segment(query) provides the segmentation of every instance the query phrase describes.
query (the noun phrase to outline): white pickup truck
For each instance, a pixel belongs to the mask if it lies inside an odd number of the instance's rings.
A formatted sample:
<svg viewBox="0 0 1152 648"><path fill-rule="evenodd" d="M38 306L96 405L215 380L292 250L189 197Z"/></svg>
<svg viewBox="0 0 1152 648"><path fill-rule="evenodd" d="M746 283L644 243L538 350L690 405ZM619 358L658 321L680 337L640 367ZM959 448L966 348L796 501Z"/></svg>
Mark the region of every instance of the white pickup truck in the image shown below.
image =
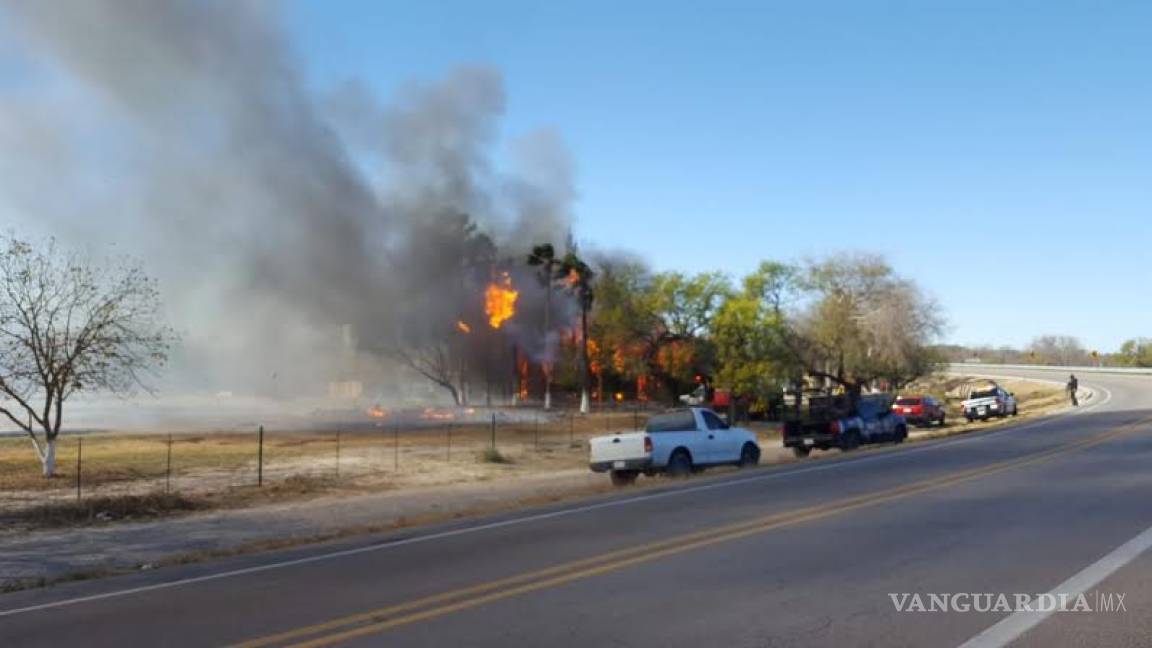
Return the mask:
<svg viewBox="0 0 1152 648"><path fill-rule="evenodd" d="M723 465L751 466L759 463L760 451L755 434L743 428L731 427L710 409L694 407L674 410L651 417L643 431L625 432L597 437L590 440L590 469L595 472L609 472L613 483L619 486L632 484L641 473L650 476L660 473L680 477L708 466Z"/></svg>
<svg viewBox="0 0 1152 648"><path fill-rule="evenodd" d="M977 419L985 420L993 416L1003 417L1011 415L1015 417L1018 413L1018 405L1014 395L994 383L982 389L975 390L961 403L966 419L971 422Z"/></svg>

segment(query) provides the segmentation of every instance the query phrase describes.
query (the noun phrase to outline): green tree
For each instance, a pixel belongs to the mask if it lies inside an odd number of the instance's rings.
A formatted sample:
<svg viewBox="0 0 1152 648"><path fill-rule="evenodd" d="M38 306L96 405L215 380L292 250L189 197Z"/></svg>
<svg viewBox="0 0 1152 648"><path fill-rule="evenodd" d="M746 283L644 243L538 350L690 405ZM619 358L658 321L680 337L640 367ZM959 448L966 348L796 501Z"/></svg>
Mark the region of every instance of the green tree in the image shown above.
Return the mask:
<svg viewBox="0 0 1152 648"><path fill-rule="evenodd" d="M653 274L642 263L632 260L600 260L601 275L597 283L597 305L594 322L599 341L623 352L622 369L631 379L643 374L651 377L665 389L671 401L675 402L683 384L691 382L694 373L712 373L714 356L710 329L713 319L730 290L726 277L720 273L704 273L692 276L674 272Z"/></svg>
<svg viewBox="0 0 1152 648"><path fill-rule="evenodd" d="M756 271L744 279L742 289L725 301L718 311L712 324L713 337L719 369L716 375L718 384L729 388L736 393L764 401L776 398L781 387L800 373L783 341L787 333L784 306L795 293L797 270L794 266L764 261Z"/></svg>
<svg viewBox="0 0 1152 648"><path fill-rule="evenodd" d="M642 296L649 286L650 273L642 263L631 259L609 258L596 259L598 271L596 291L596 301L590 324L590 335L599 344L602 363L610 357L613 362L604 368L622 378L633 381L649 372L644 358L645 346L644 339L655 324L652 315L645 310Z"/></svg>
<svg viewBox="0 0 1152 648"><path fill-rule="evenodd" d="M711 338L711 329L714 318L731 290L727 277L719 272L706 272L691 276L676 272L654 274L646 291L641 294L641 309L650 325L642 337L645 351L644 356L650 371L666 388L673 403L695 374L712 374L714 370L714 351Z"/></svg>

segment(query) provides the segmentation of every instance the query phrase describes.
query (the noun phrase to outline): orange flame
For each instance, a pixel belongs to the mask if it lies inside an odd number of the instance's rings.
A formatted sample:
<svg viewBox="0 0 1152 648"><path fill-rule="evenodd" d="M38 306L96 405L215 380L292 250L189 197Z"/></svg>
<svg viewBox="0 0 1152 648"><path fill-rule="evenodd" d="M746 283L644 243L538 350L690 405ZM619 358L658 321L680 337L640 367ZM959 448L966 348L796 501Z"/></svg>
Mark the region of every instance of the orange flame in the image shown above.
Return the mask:
<svg viewBox="0 0 1152 648"><path fill-rule="evenodd" d="M598 343L595 339L590 337L588 341L588 351L590 358L590 369L593 374L598 375L602 374L604 368L599 358L601 350Z"/></svg>
<svg viewBox="0 0 1152 648"><path fill-rule="evenodd" d="M515 314L515 305L520 293L513 289L510 275L504 271L498 281L491 282L487 287L485 293L485 312L489 317L489 324L494 329L500 329L504 322L512 318Z"/></svg>
<svg viewBox="0 0 1152 648"><path fill-rule="evenodd" d="M368 415L373 418L386 418L388 415L388 411L380 406L379 405L375 405L368 410Z"/></svg>
<svg viewBox="0 0 1152 648"><path fill-rule="evenodd" d="M461 320L456 323L456 328L461 332L467 334L471 333L472 329L467 323Z"/></svg>
<svg viewBox="0 0 1152 648"><path fill-rule="evenodd" d="M527 400L529 393L529 360L523 353L517 352L517 387L518 397L522 400Z"/></svg>

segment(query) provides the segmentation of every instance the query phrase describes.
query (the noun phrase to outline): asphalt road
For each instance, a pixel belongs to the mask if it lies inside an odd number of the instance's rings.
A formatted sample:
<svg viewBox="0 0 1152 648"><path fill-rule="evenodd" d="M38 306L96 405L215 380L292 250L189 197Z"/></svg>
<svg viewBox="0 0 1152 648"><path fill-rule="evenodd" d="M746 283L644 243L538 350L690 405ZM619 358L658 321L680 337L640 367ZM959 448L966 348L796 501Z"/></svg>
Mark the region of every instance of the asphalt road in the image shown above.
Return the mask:
<svg viewBox="0 0 1152 648"><path fill-rule="evenodd" d="M0 596L0 646L202 646L206 645L507 646L626 646L959 645L975 638L984 645L1148 645L1152 634L1152 554L1142 551L1152 538L1152 437L1152 377L1104 375L1081 376L1098 394L1076 413L979 435L858 452L784 466L722 475L583 503L428 529ZM1039 595L1060 588L1124 594L1124 611L1034 613L897 611L890 594L1024 594Z"/></svg>

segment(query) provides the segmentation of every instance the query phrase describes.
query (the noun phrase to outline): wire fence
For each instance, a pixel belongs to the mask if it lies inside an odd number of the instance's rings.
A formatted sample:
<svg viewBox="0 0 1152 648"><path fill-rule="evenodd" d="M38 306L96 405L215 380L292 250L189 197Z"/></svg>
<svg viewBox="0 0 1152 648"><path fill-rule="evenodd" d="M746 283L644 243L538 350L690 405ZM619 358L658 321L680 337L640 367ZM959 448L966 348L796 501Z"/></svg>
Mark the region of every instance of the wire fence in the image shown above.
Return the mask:
<svg viewBox="0 0 1152 648"><path fill-rule="evenodd" d="M430 420L405 424L387 420L314 430L279 430L261 426L250 429L206 433L112 434L61 435L56 446L56 477L44 479L40 466L27 438L0 438L0 512L10 512L54 501L162 493L209 495L241 489L302 485L306 480L371 484L377 478L388 482L443 483L482 476L487 471L523 467L580 466L586 459L588 438L615 431L642 428L650 412L624 408L586 415L570 412L490 412L472 416L467 420Z"/></svg>

